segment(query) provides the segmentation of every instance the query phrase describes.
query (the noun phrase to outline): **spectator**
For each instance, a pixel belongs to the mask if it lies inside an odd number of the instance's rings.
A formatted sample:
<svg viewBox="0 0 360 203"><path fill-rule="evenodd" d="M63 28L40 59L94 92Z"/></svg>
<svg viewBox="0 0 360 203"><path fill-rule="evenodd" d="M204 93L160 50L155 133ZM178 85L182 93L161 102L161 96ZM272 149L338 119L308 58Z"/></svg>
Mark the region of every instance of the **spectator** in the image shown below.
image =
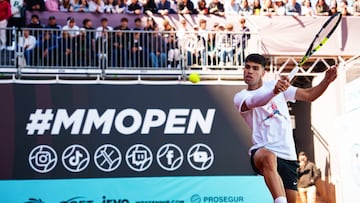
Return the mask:
<svg viewBox="0 0 360 203"><path fill-rule="evenodd" d="M205 45L208 39L208 38L207 21L204 19L200 19L199 24L199 30L198 34L204 41L204 48L205 46ZM201 61L203 65L206 65L207 63L206 49L205 48L200 52L201 56Z"/></svg>
<svg viewBox="0 0 360 203"><path fill-rule="evenodd" d="M30 35L31 35L35 36L37 40L41 39L42 34L43 36L42 30L39 30L44 28L44 27L41 23L39 19L38 15L34 14L31 16L31 20L30 22L27 26L27 28L30 28Z"/></svg>
<svg viewBox="0 0 360 203"><path fill-rule="evenodd" d="M197 65L201 65L201 61L202 53L204 53L206 42L204 38L200 35L199 34L199 28L198 26L194 26L194 32L190 34L186 35L185 43L185 47L187 54L187 65L190 66L195 64Z"/></svg>
<svg viewBox="0 0 360 203"><path fill-rule="evenodd" d="M103 1L101 0L89 0L88 4L89 6L89 12L98 13L98 14L103 13L104 13L104 7L105 5Z"/></svg>
<svg viewBox="0 0 360 203"><path fill-rule="evenodd" d="M141 14L143 9L139 2L137 1L139 0L131 0L131 2L128 6L128 10L127 8L128 13L137 15Z"/></svg>
<svg viewBox="0 0 360 203"><path fill-rule="evenodd" d="M56 46L56 41L57 39L52 37L51 33L44 31L46 32L41 32L44 34L38 38L35 36L37 39L38 43L36 47L34 49L28 61L30 65L41 66L45 66L54 65L54 61L51 61L55 58L53 50Z"/></svg>
<svg viewBox="0 0 360 203"><path fill-rule="evenodd" d="M171 7L170 5L170 8L175 12L173 13L178 13L178 9L177 2L179 0L169 0L170 2Z"/></svg>
<svg viewBox="0 0 360 203"><path fill-rule="evenodd" d="M130 32L129 34L130 29L128 26L128 19L124 16L120 21L120 25L114 28L115 32L115 36L113 37L112 44L114 55L115 57L113 62L115 66L122 67L129 67L129 50Z"/></svg>
<svg viewBox="0 0 360 203"><path fill-rule="evenodd" d="M245 51L247 47L249 41L251 37L250 30L246 25L246 20L245 18L241 18L239 22L240 22L240 32L242 32L240 35L238 40L237 41L237 50L238 48L237 55L239 65L244 65L245 59Z"/></svg>
<svg viewBox="0 0 360 203"><path fill-rule="evenodd" d="M8 21L8 20L11 16L11 7L10 3L6 0L0 0L0 50L6 48L6 40L7 42L6 35L6 29Z"/></svg>
<svg viewBox="0 0 360 203"><path fill-rule="evenodd" d="M301 10L301 6L300 3L297 2L297 0L289 0L289 2L285 5L286 9L286 15L295 16L300 16L302 12Z"/></svg>
<svg viewBox="0 0 360 203"><path fill-rule="evenodd" d="M94 30L95 30L92 25L92 21L90 19L86 18L85 18L82 23L83 25L82 29L86 31L84 36L83 34L80 39L80 42L85 35L85 43L87 44L80 44L83 46L89 47L86 53L91 52L86 56L92 56L88 58L87 62L84 62L86 65L88 61L89 63L87 64L94 64L93 59L94 61L95 43L95 34Z"/></svg>
<svg viewBox="0 0 360 203"><path fill-rule="evenodd" d="M219 16L225 16L225 13L224 4L222 3L218 0L212 0L210 4L209 5L209 14L211 14Z"/></svg>
<svg viewBox="0 0 360 203"><path fill-rule="evenodd" d="M352 14L353 13L349 12L348 8L348 4L346 0L344 0L340 2L340 12L341 12L343 16L351 16Z"/></svg>
<svg viewBox="0 0 360 203"><path fill-rule="evenodd" d="M197 11L196 10L192 1L190 0L180 0L177 4L177 10L179 14L196 14Z"/></svg>
<svg viewBox="0 0 360 203"><path fill-rule="evenodd" d="M143 27L141 18L137 17L139 18L135 18L134 21L134 26L133 30L143 30Z"/></svg>
<svg viewBox="0 0 360 203"><path fill-rule="evenodd" d="M45 4L44 0L26 0L26 9L30 11L45 11Z"/></svg>
<svg viewBox="0 0 360 203"><path fill-rule="evenodd" d="M239 14L240 10L240 6L238 2L235 0L230 0L229 2L228 0L226 4L225 2L225 13L228 15L235 15Z"/></svg>
<svg viewBox="0 0 360 203"><path fill-rule="evenodd" d="M208 8L205 0L199 0L198 3L197 12L198 14L207 15L209 13L209 9Z"/></svg>
<svg viewBox="0 0 360 203"><path fill-rule="evenodd" d="M155 68L166 67L167 62L166 61L166 43L164 39L159 32L159 28L156 24L156 26L154 26L154 30L152 33L150 40L149 54L152 66L153 67Z"/></svg>
<svg viewBox="0 0 360 203"><path fill-rule="evenodd" d="M114 0L107 0L104 6L104 13L117 13L116 8L116 4Z"/></svg>
<svg viewBox="0 0 360 203"><path fill-rule="evenodd" d="M81 66L92 66L94 65L93 61L94 57L93 50L93 45L94 43L90 37L87 36L90 34L92 34L87 32L86 28L80 28L80 34L76 37L74 39L75 48L74 48L76 56L76 64L74 65Z"/></svg>
<svg viewBox="0 0 360 203"><path fill-rule="evenodd" d="M171 8L171 4L169 0L160 0L157 5L157 9L159 14L163 16L167 16L169 14L173 14L176 12Z"/></svg>
<svg viewBox="0 0 360 203"><path fill-rule="evenodd" d="M180 21L180 25L176 32L177 41L179 42L179 46L180 50L186 50L184 49L185 47L185 42L184 44L188 30L187 25L187 23L185 19L181 19Z"/></svg>
<svg viewBox="0 0 360 203"><path fill-rule="evenodd" d="M73 8L74 6L74 11L77 12L89 12L89 5L87 0L76 0L76 3L74 0Z"/></svg>
<svg viewBox="0 0 360 203"><path fill-rule="evenodd" d="M226 64L227 66L231 66L234 65L234 54L237 42L233 32L233 25L232 23L228 23L225 28L226 29L225 32L221 33L221 37L219 39L218 45L219 49L219 53L220 61L219 66L222 66Z"/></svg>
<svg viewBox="0 0 360 203"><path fill-rule="evenodd" d="M143 10L144 14L149 15L147 16L152 16L153 14L157 14L158 12L157 7L155 1L156 0L144 0L142 6L143 6Z"/></svg>
<svg viewBox="0 0 360 203"><path fill-rule="evenodd" d="M177 39L175 33L172 33L168 39L167 44L167 53L168 57L167 62L167 67L170 68L180 68L180 60L181 58L180 51Z"/></svg>
<svg viewBox="0 0 360 203"><path fill-rule="evenodd" d="M112 27L108 25L108 19L104 17L104 18L101 19L101 25L95 30L97 31L95 36L95 40L96 39L101 36L104 30L111 31L114 29Z"/></svg>
<svg viewBox="0 0 360 203"><path fill-rule="evenodd" d="M168 38L171 34L175 34L175 28L170 24L169 20L165 19L164 21L163 19L163 29L164 27L162 34L162 35L165 40L166 42Z"/></svg>
<svg viewBox="0 0 360 203"><path fill-rule="evenodd" d="M260 0L254 0L252 8L253 14L254 15L258 16L259 15L262 13L262 8Z"/></svg>
<svg viewBox="0 0 360 203"><path fill-rule="evenodd" d="M58 9L62 12L73 12L74 10L74 8L71 2L69 1L71 0L63 0L61 6L60 4L60 9Z"/></svg>
<svg viewBox="0 0 360 203"><path fill-rule="evenodd" d="M218 59L217 55L218 55L217 51L216 36L216 30L212 30L209 34L207 42L207 57L208 65L213 66L217 65Z"/></svg>
<svg viewBox="0 0 360 203"><path fill-rule="evenodd" d="M261 15L269 16L276 15L276 12L274 4L272 1L273 0L265 0L265 2L264 6L263 6L261 11Z"/></svg>
<svg viewBox="0 0 360 203"><path fill-rule="evenodd" d="M18 62L21 67L23 67L27 65L27 61L31 59L30 58L32 54L32 52L35 47L37 42L35 36L30 35L30 31L28 29L24 29L22 33L23 34L19 36L18 43L18 49L19 53L20 53Z"/></svg>
<svg viewBox="0 0 360 203"><path fill-rule="evenodd" d="M353 6L353 11L352 11L354 16L360 16L360 0L354 0L353 4L352 8Z"/></svg>
<svg viewBox="0 0 360 203"><path fill-rule="evenodd" d="M285 4L283 0L275 0L275 4L274 6L275 10L275 14L272 15L282 16L286 15L286 9Z"/></svg>
<svg viewBox="0 0 360 203"><path fill-rule="evenodd" d="M249 0L241 0L241 3L239 9L239 14L244 15L242 16L246 15L250 15L254 13L252 12L254 12L252 7L250 5L248 1Z"/></svg>
<svg viewBox="0 0 360 203"><path fill-rule="evenodd" d="M112 43L112 39L109 35L108 31L105 29L104 31L103 29L101 36L96 39L95 46L96 48L97 62L100 63L95 65L100 65L107 64L107 66L111 66L112 64L112 59L114 59L113 54Z"/></svg>
<svg viewBox="0 0 360 203"><path fill-rule="evenodd" d="M45 2L45 6L47 11L56 12L60 11L59 10L59 1L57 0L46 0Z"/></svg>
<svg viewBox="0 0 360 203"><path fill-rule="evenodd" d="M323 16L328 16L329 14L330 9L326 2L324 1L326 0L318 0L315 6L316 15Z"/></svg>
<svg viewBox="0 0 360 203"><path fill-rule="evenodd" d="M130 45L130 66L133 67L143 67L144 65L144 58L142 41L140 37L140 32L134 32L130 40L129 47Z"/></svg>
<svg viewBox="0 0 360 203"><path fill-rule="evenodd" d="M302 9L301 9L303 17L304 16L314 16L315 14L314 8L312 7L311 0L304 0L303 3Z"/></svg>
<svg viewBox="0 0 360 203"><path fill-rule="evenodd" d="M47 29L51 29L52 30L48 30L49 34L53 35L51 36L55 38L56 38L60 36L60 34L61 26L57 24L55 16L50 16L48 20L48 24L44 27Z"/></svg>
<svg viewBox="0 0 360 203"><path fill-rule="evenodd" d="M127 0L118 0L116 6L115 5L116 13L129 13L128 8Z"/></svg>
<svg viewBox="0 0 360 203"><path fill-rule="evenodd" d="M74 44L69 32L68 31L64 31L63 30L62 35L59 39L58 37L57 47L55 52L57 57L55 57L55 64L59 64L61 66L71 66L75 60L74 53L73 54Z"/></svg>
<svg viewBox="0 0 360 203"><path fill-rule="evenodd" d="M67 31L69 35L71 38L76 36L80 34L79 32L80 30L78 26L77 26L74 18L73 17L69 17L67 20L67 24L62 28L63 31Z"/></svg>
<svg viewBox="0 0 360 203"><path fill-rule="evenodd" d="M14 27L18 30L22 27L26 26L25 25L25 18L23 4L23 0L10 0L11 12L11 16L8 20L7 27L9 30ZM13 45L14 37L12 31L8 31L7 33L6 31L6 46L11 47L10 49L12 50L16 47L14 46Z"/></svg>

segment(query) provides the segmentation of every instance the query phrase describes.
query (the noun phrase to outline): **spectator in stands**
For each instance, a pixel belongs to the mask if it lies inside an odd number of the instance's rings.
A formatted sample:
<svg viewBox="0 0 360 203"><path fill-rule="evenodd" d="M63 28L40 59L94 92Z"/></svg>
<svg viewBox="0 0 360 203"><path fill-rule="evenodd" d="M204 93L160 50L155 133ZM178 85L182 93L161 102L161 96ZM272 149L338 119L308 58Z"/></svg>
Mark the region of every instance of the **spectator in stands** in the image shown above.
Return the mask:
<svg viewBox="0 0 360 203"><path fill-rule="evenodd" d="M177 40L176 35L175 33L171 33L167 41L167 46L166 44L167 50L167 57L168 55L167 63L167 67L170 68L180 68L180 61L181 57L180 53L179 44Z"/></svg>
<svg viewBox="0 0 360 203"><path fill-rule="evenodd" d="M160 0L157 5L157 9L159 14L163 16L167 16L169 14L173 14L176 12L171 8L171 4L169 0Z"/></svg>
<svg viewBox="0 0 360 203"><path fill-rule="evenodd" d="M143 47L141 37L141 33L137 31L135 31L132 36L130 40L129 46L130 48L130 66L133 67L143 67L144 65L145 60L143 51Z"/></svg>
<svg viewBox="0 0 360 203"><path fill-rule="evenodd" d="M76 12L89 12L89 5L87 0L77 0L78 2L73 5L75 13Z"/></svg>
<svg viewBox="0 0 360 203"><path fill-rule="evenodd" d="M191 0L180 0L177 4L177 10L179 14L196 14L197 12L193 3Z"/></svg>
<svg viewBox="0 0 360 203"><path fill-rule="evenodd" d="M351 16L352 14L348 9L348 2L346 0L342 0L341 2L340 0L340 12L341 12L343 16Z"/></svg>
<svg viewBox="0 0 360 203"><path fill-rule="evenodd" d="M109 66L113 65L112 62L114 61L111 61L117 57L113 57L112 40L110 35L109 37L109 34L107 30L103 30L101 36L97 38L95 43L97 59L96 62L100 63L96 65L99 65L106 64Z"/></svg>
<svg viewBox="0 0 360 203"><path fill-rule="evenodd" d="M116 6L115 5L116 13L128 13L128 7L127 0L118 0Z"/></svg>
<svg viewBox="0 0 360 203"><path fill-rule="evenodd" d="M230 0L225 3L225 9L224 9L226 14L229 15L235 15L239 14L240 10L240 4L235 0Z"/></svg>
<svg viewBox="0 0 360 203"><path fill-rule="evenodd" d="M29 57L29 61L30 65L43 66L53 65L54 62L52 60L55 58L53 49L56 48L57 40L57 39L52 37L52 36L49 32L45 31L44 31L42 36L38 38L37 37L38 44L35 48L33 52L31 57Z"/></svg>
<svg viewBox="0 0 360 203"><path fill-rule="evenodd" d="M62 12L73 12L74 10L74 8L71 2L69 1L71 0L63 0L61 6L60 4L60 9L58 9Z"/></svg>
<svg viewBox="0 0 360 203"><path fill-rule="evenodd" d="M57 0L46 0L45 2L45 6L47 11L56 12L60 11L59 10L59 1Z"/></svg>
<svg viewBox="0 0 360 203"><path fill-rule="evenodd" d="M149 16L153 16L151 15L156 14L158 13L157 6L155 2L155 0L144 0L142 5L143 7L143 13Z"/></svg>
<svg viewBox="0 0 360 203"><path fill-rule="evenodd" d="M250 5L248 1L249 0L241 0L241 4L239 6L239 14L244 15L242 16L247 15L252 15L254 13L253 9Z"/></svg>
<svg viewBox="0 0 360 203"><path fill-rule="evenodd" d="M89 36L87 35L92 33L87 33L87 30L84 28L80 28L80 34L76 37L74 39L74 49L76 56L76 61L75 65L80 66L90 66L94 65L93 62L94 57L95 59L93 52L93 47L94 43L91 38L87 37Z"/></svg>
<svg viewBox="0 0 360 203"><path fill-rule="evenodd" d="M26 9L30 11L45 11L45 1L43 0L27 0L25 1L26 3Z"/></svg>
<svg viewBox="0 0 360 203"><path fill-rule="evenodd" d="M143 27L141 18L138 17L134 19L134 26L133 30L143 30Z"/></svg>
<svg viewBox="0 0 360 203"><path fill-rule="evenodd" d="M240 30L238 31L243 32L239 35L239 39L237 41L237 57L239 64L240 65L244 65L245 59L245 51L247 47L249 41L251 37L250 30L246 25L246 20L245 18L241 18L239 22L240 22Z"/></svg>
<svg viewBox="0 0 360 203"><path fill-rule="evenodd" d="M274 6L275 10L275 14L272 15L282 16L286 15L286 11L285 2L282 0L275 0Z"/></svg>
<svg viewBox="0 0 360 203"><path fill-rule="evenodd" d="M56 17L54 16L50 16L48 19L48 23L45 27L45 28L50 29L52 29L61 30L61 26L57 24Z"/></svg>
<svg viewBox="0 0 360 203"><path fill-rule="evenodd" d="M328 5L325 1L326 0L318 0L315 6L316 15L323 16L328 16L329 14L330 9Z"/></svg>
<svg viewBox="0 0 360 203"><path fill-rule="evenodd" d="M63 31L67 31L70 37L74 37L80 34L79 32L80 28L76 25L75 19L73 17L69 17L67 20L67 24L62 28Z"/></svg>
<svg viewBox="0 0 360 203"><path fill-rule="evenodd" d="M208 65L213 66L217 65L218 61L217 45L216 42L216 30L211 30L213 31L209 32L207 43L207 57Z"/></svg>
<svg viewBox="0 0 360 203"><path fill-rule="evenodd" d="M209 13L209 8L208 10L207 4L205 0L199 0L198 3L198 5L196 9L197 9L197 13L199 14L206 15Z"/></svg>
<svg viewBox="0 0 360 203"><path fill-rule="evenodd" d="M35 14L34 13L31 17L31 21L30 22L27 26L27 28L30 28L30 35L31 35L35 36L37 40L41 39L41 37L43 34L41 30L39 30L44 28L44 27L41 23L39 19L39 16Z"/></svg>
<svg viewBox="0 0 360 203"><path fill-rule="evenodd" d="M204 41L204 44L206 44L206 43L208 39L208 38L207 21L204 19L200 19L199 24L199 30L198 35L201 36ZM201 63L204 65L208 64L207 63L206 49L204 48L200 53L201 55ZM205 47L205 45L203 46Z"/></svg>
<svg viewBox="0 0 360 203"><path fill-rule="evenodd" d="M6 29L8 22L8 20L11 16L11 7L10 3L6 0L0 0L0 50L2 50L6 48L7 41L6 36Z"/></svg>
<svg viewBox="0 0 360 203"><path fill-rule="evenodd" d="M162 67L166 67L167 62L166 55L166 43L164 39L159 32L159 28L156 24L156 26L154 26L154 30L151 36L150 41L149 54L152 66L152 67L157 68Z"/></svg>
<svg viewBox="0 0 360 203"><path fill-rule="evenodd" d="M218 45L219 49L219 53L220 61L219 66L222 66L226 64L227 66L231 66L234 65L234 54L237 42L235 36L233 32L233 27L234 27L232 23L228 23L225 28L225 32L221 33L221 38L220 36Z"/></svg>
<svg viewBox="0 0 360 203"><path fill-rule="evenodd" d="M100 13L104 13L104 7L105 5L103 0L89 0L88 4L89 6L89 12L100 14Z"/></svg>
<svg viewBox="0 0 360 203"><path fill-rule="evenodd" d="M352 12L354 16L360 16L360 0L354 0L352 7L353 7L353 11Z"/></svg>
<svg viewBox="0 0 360 203"><path fill-rule="evenodd" d="M289 2L285 5L286 9L286 15L295 16L300 16L302 12L301 10L301 6L300 3L297 2L297 0L289 0Z"/></svg>
<svg viewBox="0 0 360 203"><path fill-rule="evenodd" d="M169 20L165 19L163 21L163 30L162 35L166 42L167 40L171 34L175 34L175 28L170 24Z"/></svg>
<svg viewBox="0 0 360 203"><path fill-rule="evenodd" d="M330 7L329 14L327 15L332 15L338 12L337 7L334 5L330 5Z"/></svg>
<svg viewBox="0 0 360 203"><path fill-rule="evenodd" d="M142 13L143 9L139 2L137 1L139 0L131 0L131 2L128 6L128 10L127 8L128 13L132 14L139 15Z"/></svg>
<svg viewBox="0 0 360 203"><path fill-rule="evenodd" d="M261 1L259 0L254 0L252 7L253 15L256 15L257 16L261 14L262 10Z"/></svg>
<svg viewBox="0 0 360 203"><path fill-rule="evenodd" d="M103 30L112 31L113 29L112 27L108 25L108 19L104 17L102 18L101 19L100 25L101 24L98 28L96 28L97 33L96 31L95 39L96 39L102 35L103 31Z"/></svg>
<svg viewBox="0 0 360 203"><path fill-rule="evenodd" d="M92 25L92 21L90 19L86 18L85 18L82 23L83 23L83 27L81 28L86 31L85 36L85 44L87 45L82 44L82 46L85 46L89 48L83 53L87 53L86 57L87 56L92 56L88 58L87 62L84 62L84 64L88 64L90 65L94 64L93 60L95 59L94 55L95 43L95 32L92 32L95 30ZM80 42L84 36L82 34Z"/></svg>
<svg viewBox="0 0 360 203"><path fill-rule="evenodd" d="M218 0L212 0L209 5L209 14L211 14L219 16L225 16L225 13L224 4Z"/></svg>
<svg viewBox="0 0 360 203"><path fill-rule="evenodd" d="M314 8L312 7L311 0L304 0L303 3L301 11L302 11L302 15L305 16L314 16L315 14Z"/></svg>
<svg viewBox="0 0 360 203"><path fill-rule="evenodd" d="M273 4L272 0L265 0L265 3L261 10L261 15L269 16L276 15L276 12L274 2Z"/></svg>
<svg viewBox="0 0 360 203"><path fill-rule="evenodd" d="M30 35L30 31L27 29L23 29L22 33L23 34L19 36L18 43L18 50L20 54L19 57L19 65L22 66L22 67L27 65L27 61L29 61L31 57L33 49L35 48L37 42L35 36Z"/></svg>
<svg viewBox="0 0 360 203"><path fill-rule="evenodd" d="M187 35L186 34L185 44L185 48L187 55L187 65L190 66L195 64L197 65L201 65L202 52L203 53L204 53L206 42L204 38L200 35L199 34L199 28L198 26L194 26L194 32Z"/></svg>
<svg viewBox="0 0 360 203"><path fill-rule="evenodd" d="M173 13L178 13L178 5L177 5L179 0L169 0L170 2L171 7L170 5L170 8L175 12Z"/></svg>
<svg viewBox="0 0 360 203"><path fill-rule="evenodd" d="M184 42L186 41L185 38L186 40L186 35L188 31L187 25L187 21L185 19L181 19L180 21L180 25L176 32L177 41L179 42L179 46L180 50L184 50L185 44ZM183 52L185 51L181 51Z"/></svg>
<svg viewBox="0 0 360 203"><path fill-rule="evenodd" d="M11 16L8 20L7 27L9 30L14 27L18 30L23 27L25 27L25 18L23 6L23 0L10 0L11 12ZM7 32L6 33L6 46L12 50L16 47L14 45L13 47L14 35L13 37L13 32L9 31Z"/></svg>
<svg viewBox="0 0 360 203"><path fill-rule="evenodd" d="M63 31L62 34L63 35L59 38L58 39L57 45L56 52L55 64L60 64L60 66L69 66L73 65L74 59L75 59L74 55L73 50L75 47L69 32L67 31Z"/></svg>
<svg viewBox="0 0 360 203"><path fill-rule="evenodd" d="M104 13L117 13L116 8L116 2L113 0L107 0L104 6Z"/></svg>
<svg viewBox="0 0 360 203"><path fill-rule="evenodd" d="M114 54L115 57L113 62L114 66L123 67L128 67L129 65L129 50L130 32L129 34L130 29L128 26L128 20L126 17L122 17L120 21L120 25L115 27L114 30L115 30L115 34L112 40L112 47Z"/></svg>

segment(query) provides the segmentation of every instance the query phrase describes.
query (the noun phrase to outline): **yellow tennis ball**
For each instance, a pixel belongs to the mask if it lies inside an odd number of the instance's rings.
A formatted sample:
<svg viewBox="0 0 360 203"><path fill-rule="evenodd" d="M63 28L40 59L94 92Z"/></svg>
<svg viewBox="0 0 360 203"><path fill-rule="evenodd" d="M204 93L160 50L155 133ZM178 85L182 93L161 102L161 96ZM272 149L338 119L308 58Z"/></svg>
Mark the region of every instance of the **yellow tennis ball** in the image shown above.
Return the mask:
<svg viewBox="0 0 360 203"><path fill-rule="evenodd" d="M188 77L189 81L193 82L191 83L196 83L200 82L200 74L196 73L191 73Z"/></svg>

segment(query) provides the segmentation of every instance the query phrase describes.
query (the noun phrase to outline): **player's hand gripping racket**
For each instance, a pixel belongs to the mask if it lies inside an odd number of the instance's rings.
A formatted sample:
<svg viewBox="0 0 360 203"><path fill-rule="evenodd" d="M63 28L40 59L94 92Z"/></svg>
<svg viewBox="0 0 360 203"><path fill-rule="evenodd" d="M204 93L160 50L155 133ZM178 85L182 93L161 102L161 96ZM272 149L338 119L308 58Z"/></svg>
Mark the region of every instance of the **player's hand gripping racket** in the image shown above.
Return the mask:
<svg viewBox="0 0 360 203"><path fill-rule="evenodd" d="M323 25L320 30L316 35L310 45L308 49L303 57L296 67L289 73L288 77L290 81L294 78L295 74L299 71L300 68L310 57L312 55L318 50L326 43L341 21L342 15L340 12L337 12L328 18L328 19Z"/></svg>

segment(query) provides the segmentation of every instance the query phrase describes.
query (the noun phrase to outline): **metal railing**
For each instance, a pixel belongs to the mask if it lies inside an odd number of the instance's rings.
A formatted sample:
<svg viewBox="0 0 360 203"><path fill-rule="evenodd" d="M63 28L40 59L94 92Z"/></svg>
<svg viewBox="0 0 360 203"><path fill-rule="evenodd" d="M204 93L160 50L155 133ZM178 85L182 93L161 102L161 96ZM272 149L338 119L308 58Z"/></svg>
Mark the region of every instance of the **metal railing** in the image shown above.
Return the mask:
<svg viewBox="0 0 360 203"><path fill-rule="evenodd" d="M123 30L105 30L101 31L80 29L66 30L24 28L20 30L9 29L5 31L13 33L13 46L0 50L0 70L1 76L9 76L18 78L43 76L50 77L78 77L89 78L93 77L102 78L115 78L120 79L124 78L153 77L170 76L176 78L182 77L190 71L201 71L203 75L207 75L211 78L227 77L234 78L241 77L244 57L249 51L249 41L253 41L256 50L260 46L255 33L215 31L178 31L174 32L158 31Z"/></svg>

